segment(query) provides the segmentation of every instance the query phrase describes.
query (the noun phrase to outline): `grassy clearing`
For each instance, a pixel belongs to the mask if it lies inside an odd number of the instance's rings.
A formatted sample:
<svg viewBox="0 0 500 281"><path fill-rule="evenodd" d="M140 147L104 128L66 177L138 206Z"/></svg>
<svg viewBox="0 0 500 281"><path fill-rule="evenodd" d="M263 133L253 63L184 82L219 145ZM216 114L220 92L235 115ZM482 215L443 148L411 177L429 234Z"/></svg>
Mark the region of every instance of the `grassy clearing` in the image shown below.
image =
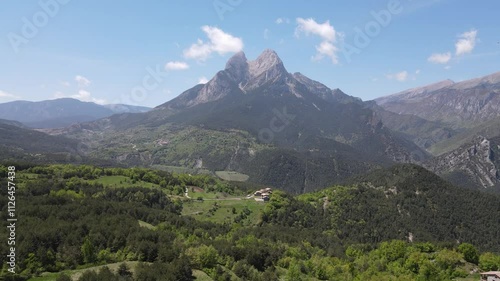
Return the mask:
<svg viewBox="0 0 500 281"><path fill-rule="evenodd" d="M234 197L225 193L215 192L206 192L203 190L199 188L195 187L188 187L188 196L192 198L193 199L201 198L206 199L234 199Z"/></svg>
<svg viewBox="0 0 500 281"><path fill-rule="evenodd" d="M461 281L476 281L480 280L480 274L476 273L476 274L469 275L468 277L462 278L458 278L454 280Z"/></svg>
<svg viewBox="0 0 500 281"><path fill-rule="evenodd" d="M199 270L193 270L193 277L194 275L196 279L194 280L205 281L213 281L213 279L204 272Z"/></svg>
<svg viewBox="0 0 500 281"><path fill-rule="evenodd" d="M249 176L248 175L232 171L216 171L215 174L220 178L224 180L229 181L246 182L249 178Z"/></svg>
<svg viewBox="0 0 500 281"><path fill-rule="evenodd" d="M119 188L136 187L138 186L148 188L159 188L159 186L155 184L147 182L142 181L138 181L134 183L133 182L129 177L123 176L103 176L99 178L94 180L89 180L89 182L95 183L99 183L106 187Z"/></svg>
<svg viewBox="0 0 500 281"><path fill-rule="evenodd" d="M27 281L55 281L60 274L64 272L70 276L72 280L77 281L80 276L86 271L92 270L97 272L101 268L105 266L109 267L111 271L116 272L119 266L123 262L116 263L83 269L69 271L65 271L58 273L45 273L41 276L32 278ZM204 281L213 281L213 279L204 272L200 270L193 270L193 275L195 278L195 280ZM125 262L131 271L131 272L135 274L135 268L139 262L133 261L135 262Z"/></svg>
<svg viewBox="0 0 500 281"><path fill-rule="evenodd" d="M61 273L45 273L41 276L37 277L34 277L27 280L29 281L55 281L59 275ZM66 270L65 273L67 273L69 274Z"/></svg>
<svg viewBox="0 0 500 281"><path fill-rule="evenodd" d="M214 174L210 171L205 169L198 169L185 167L177 166L157 165L152 165L151 168L166 171L172 173L178 173L178 174L182 173L189 174Z"/></svg>
<svg viewBox="0 0 500 281"><path fill-rule="evenodd" d="M156 228L155 226L146 222L139 220L138 222L141 227L144 227L148 229L155 230Z"/></svg>
<svg viewBox="0 0 500 281"><path fill-rule="evenodd" d="M183 203L183 208L182 215L191 216L199 220L217 222L222 223L226 222L233 223L236 217L240 216L244 209L247 208L252 212L241 222L246 225L253 225L259 222L261 210L265 207L266 203L264 202L258 202L252 199L247 200L243 199L244 200L210 200L200 201L194 200Z"/></svg>
<svg viewBox="0 0 500 281"><path fill-rule="evenodd" d="M126 262L121 262L104 265L91 267L83 269L72 270L55 273L43 273L42 276L32 278L27 281L55 281L60 274L64 272L68 275L75 281L86 271L97 271L106 265L112 272L117 272L118 268L119 268L120 264L125 263L128 267L132 273L135 273L135 268L139 262L135 261L128 261Z"/></svg>

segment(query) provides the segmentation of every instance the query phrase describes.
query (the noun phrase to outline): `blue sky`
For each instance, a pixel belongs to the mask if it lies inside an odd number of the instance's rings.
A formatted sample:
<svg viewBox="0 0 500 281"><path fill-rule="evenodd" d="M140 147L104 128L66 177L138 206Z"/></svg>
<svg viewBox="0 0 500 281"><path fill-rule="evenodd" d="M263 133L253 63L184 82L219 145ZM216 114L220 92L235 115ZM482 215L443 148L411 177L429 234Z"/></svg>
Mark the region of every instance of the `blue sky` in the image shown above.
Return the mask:
<svg viewBox="0 0 500 281"><path fill-rule="evenodd" d="M249 59L254 59L266 48L274 49L280 56L289 72L300 72L333 88L339 88L349 94L366 100L446 79L458 81L477 77L500 71L500 2L491 0L468 1L462 0L381 0L371 1L323 0L309 1L191 0L173 1L147 0L143 1L53 0L1 1L0 14L0 103L19 99L36 101L61 97L72 97L100 103L124 103L149 106L156 106L173 98L202 80L209 79L218 71L224 68L225 62L235 52L242 49Z"/></svg>

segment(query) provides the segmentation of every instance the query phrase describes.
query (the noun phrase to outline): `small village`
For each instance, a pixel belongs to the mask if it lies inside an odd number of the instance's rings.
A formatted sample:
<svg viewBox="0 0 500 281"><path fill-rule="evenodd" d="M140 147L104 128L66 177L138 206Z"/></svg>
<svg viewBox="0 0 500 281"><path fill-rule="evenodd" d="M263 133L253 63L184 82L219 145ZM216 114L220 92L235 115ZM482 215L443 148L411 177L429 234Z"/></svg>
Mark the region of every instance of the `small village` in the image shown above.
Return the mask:
<svg viewBox="0 0 500 281"><path fill-rule="evenodd" d="M270 200L270 196L272 195L272 188L264 188L259 190L258 190L253 193L253 198L257 201L266 201L266 202Z"/></svg>

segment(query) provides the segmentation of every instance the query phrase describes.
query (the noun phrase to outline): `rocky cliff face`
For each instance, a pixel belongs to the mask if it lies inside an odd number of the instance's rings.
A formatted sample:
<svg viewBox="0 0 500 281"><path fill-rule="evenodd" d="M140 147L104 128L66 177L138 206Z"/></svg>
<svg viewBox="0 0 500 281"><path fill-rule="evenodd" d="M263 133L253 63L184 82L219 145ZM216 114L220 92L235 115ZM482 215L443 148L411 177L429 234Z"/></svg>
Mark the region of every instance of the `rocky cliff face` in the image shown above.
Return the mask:
<svg viewBox="0 0 500 281"><path fill-rule="evenodd" d="M438 174L448 178L453 182L460 185L471 187L492 188L498 186L500 182L499 159L500 155L498 154L499 148L498 144L500 139L496 138L490 139L481 136L477 136L472 143L464 145L459 148L432 159L425 163L424 166ZM475 184L475 186L466 186L471 184Z"/></svg>
<svg viewBox="0 0 500 281"><path fill-rule="evenodd" d="M484 77L456 83L448 80L425 87L410 90L386 97L374 100L386 110L401 114L410 114L418 116L431 121L441 122L455 129L471 127L480 122L491 120L500 116L500 72Z"/></svg>
<svg viewBox="0 0 500 281"><path fill-rule="evenodd" d="M294 79L295 79L306 87L309 91L313 92L317 95L324 100L329 102L350 103L355 103L362 104L362 100L358 98L350 96L346 94L339 89L331 89L325 85L317 81L311 79L307 77L299 72L297 72L292 75Z"/></svg>
<svg viewBox="0 0 500 281"><path fill-rule="evenodd" d="M275 85L291 87L294 81L292 75L287 72L279 56L272 50L266 49L256 60L248 61L244 53L239 52L232 56L227 62L224 70L220 71L207 83L203 85L199 85L186 91L176 98L158 107L159 108L173 109L186 108L219 100L225 97L229 94L245 94L265 85Z"/></svg>

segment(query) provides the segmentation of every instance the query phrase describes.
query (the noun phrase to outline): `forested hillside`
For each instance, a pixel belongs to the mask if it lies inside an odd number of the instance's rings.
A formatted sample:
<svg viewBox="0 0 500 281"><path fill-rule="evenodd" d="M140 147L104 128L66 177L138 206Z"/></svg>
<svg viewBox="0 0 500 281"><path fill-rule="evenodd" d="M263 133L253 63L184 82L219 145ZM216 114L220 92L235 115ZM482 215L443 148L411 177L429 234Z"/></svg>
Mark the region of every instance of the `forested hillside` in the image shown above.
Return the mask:
<svg viewBox="0 0 500 281"><path fill-rule="evenodd" d="M296 197L275 189L269 202L257 202L247 195L259 187L247 184L227 182L207 175L172 174L155 170L136 168L130 169L64 165L38 166L18 164L15 177L18 221L16 248L17 257L16 280L67 280L71 276L77 280L339 280L450 280L457 277L466 277L473 271L498 269L500 264L498 233L499 198L456 188L416 166L398 166L390 170L382 170L360 180L359 184L333 187L319 192L306 194ZM7 220L7 195L0 196L1 220ZM0 170L1 184L6 187L7 169L3 166ZM6 243L0 243L0 251L7 252ZM1 276L11 276L4 265ZM455 210L450 204L455 204L464 211ZM6 264L6 256L1 257L2 264ZM8 233L2 228L2 238Z"/></svg>

